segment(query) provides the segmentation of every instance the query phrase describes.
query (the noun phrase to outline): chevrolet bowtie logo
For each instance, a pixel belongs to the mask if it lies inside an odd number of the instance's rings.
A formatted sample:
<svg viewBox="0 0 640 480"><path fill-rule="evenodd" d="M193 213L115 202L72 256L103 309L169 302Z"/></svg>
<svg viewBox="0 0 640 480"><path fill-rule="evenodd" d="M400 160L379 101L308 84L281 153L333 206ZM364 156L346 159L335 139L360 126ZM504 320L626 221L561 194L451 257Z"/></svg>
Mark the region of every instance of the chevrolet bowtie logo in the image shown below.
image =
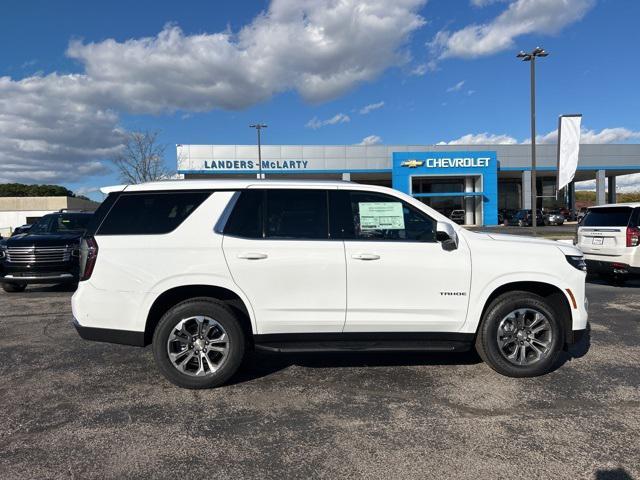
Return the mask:
<svg viewBox="0 0 640 480"><path fill-rule="evenodd" d="M421 166L424 164L424 161L413 160L409 160L401 163L401 166L405 167L414 168Z"/></svg>

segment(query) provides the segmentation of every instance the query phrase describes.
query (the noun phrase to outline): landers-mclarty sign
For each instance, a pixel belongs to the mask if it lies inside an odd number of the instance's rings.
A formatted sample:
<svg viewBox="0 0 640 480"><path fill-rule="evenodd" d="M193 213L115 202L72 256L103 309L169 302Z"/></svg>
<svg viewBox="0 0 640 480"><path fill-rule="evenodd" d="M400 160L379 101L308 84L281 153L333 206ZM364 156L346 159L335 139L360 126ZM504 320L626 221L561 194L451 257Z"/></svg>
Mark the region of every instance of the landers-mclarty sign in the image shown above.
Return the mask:
<svg viewBox="0 0 640 480"><path fill-rule="evenodd" d="M258 169L258 162L251 160L203 160L203 168L207 170L253 170ZM262 170L303 170L308 168L309 161L305 160L279 160L275 161L271 160L262 160Z"/></svg>

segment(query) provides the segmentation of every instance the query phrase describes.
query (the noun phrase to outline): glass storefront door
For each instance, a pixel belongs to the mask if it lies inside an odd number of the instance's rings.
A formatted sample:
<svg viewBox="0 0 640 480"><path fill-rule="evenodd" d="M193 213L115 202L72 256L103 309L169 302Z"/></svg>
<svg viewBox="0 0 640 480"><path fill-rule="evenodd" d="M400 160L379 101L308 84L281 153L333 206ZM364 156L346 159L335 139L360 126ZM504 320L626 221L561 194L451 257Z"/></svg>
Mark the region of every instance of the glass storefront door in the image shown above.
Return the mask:
<svg viewBox="0 0 640 480"><path fill-rule="evenodd" d="M413 177L411 193L424 203L445 216L454 220L459 223L470 224L476 224L481 223L479 212L480 208L481 197L474 195L476 188L480 186L479 177L441 176L433 176L429 177ZM465 189L465 185L471 184L471 190Z"/></svg>

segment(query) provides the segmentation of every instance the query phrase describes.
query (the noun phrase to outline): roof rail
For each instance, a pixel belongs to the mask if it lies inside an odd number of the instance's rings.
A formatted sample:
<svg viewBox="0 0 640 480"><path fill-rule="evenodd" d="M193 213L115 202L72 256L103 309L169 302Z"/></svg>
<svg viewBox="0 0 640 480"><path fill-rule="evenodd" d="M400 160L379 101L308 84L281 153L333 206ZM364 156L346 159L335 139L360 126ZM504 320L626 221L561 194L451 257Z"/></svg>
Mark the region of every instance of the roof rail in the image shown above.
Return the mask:
<svg viewBox="0 0 640 480"><path fill-rule="evenodd" d="M59 210L58 213L92 213L91 211L83 209L73 209L63 208Z"/></svg>

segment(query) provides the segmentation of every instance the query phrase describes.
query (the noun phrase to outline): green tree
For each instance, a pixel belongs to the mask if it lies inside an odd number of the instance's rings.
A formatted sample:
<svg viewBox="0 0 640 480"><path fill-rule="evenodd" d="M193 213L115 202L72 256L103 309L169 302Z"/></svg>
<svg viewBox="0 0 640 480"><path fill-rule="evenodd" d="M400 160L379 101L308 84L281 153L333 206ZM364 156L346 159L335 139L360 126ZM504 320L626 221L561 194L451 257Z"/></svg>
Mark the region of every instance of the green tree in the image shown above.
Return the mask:
<svg viewBox="0 0 640 480"><path fill-rule="evenodd" d="M9 183L7 184L0 184L0 197L32 197L55 196L75 196L74 193L65 187L58 185L29 185L17 183Z"/></svg>

